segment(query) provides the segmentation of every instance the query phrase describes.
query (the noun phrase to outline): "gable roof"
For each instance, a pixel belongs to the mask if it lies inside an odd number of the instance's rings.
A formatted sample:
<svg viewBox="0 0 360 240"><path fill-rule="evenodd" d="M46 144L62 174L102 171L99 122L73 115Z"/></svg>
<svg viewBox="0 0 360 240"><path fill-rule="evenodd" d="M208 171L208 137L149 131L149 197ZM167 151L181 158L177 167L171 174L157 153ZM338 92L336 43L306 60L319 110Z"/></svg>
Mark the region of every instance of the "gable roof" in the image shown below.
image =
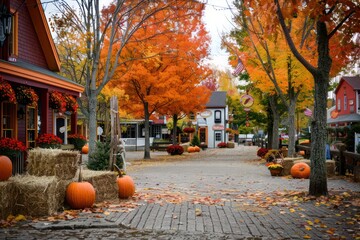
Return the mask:
<svg viewBox="0 0 360 240"><path fill-rule="evenodd" d="M360 90L360 76L343 76L340 81L335 91L335 95L344 81L348 83L354 90Z"/></svg>
<svg viewBox="0 0 360 240"><path fill-rule="evenodd" d="M51 71L60 72L60 61L59 56L57 52L55 44L51 35L50 29L48 25L44 11L41 4L40 0L27 0L27 4L28 11L32 20L36 33L39 38L41 42L41 46L45 56L46 61L48 66Z"/></svg>
<svg viewBox="0 0 360 240"><path fill-rule="evenodd" d="M211 94L209 102L206 105L207 108L225 108L226 106L226 91L215 91Z"/></svg>

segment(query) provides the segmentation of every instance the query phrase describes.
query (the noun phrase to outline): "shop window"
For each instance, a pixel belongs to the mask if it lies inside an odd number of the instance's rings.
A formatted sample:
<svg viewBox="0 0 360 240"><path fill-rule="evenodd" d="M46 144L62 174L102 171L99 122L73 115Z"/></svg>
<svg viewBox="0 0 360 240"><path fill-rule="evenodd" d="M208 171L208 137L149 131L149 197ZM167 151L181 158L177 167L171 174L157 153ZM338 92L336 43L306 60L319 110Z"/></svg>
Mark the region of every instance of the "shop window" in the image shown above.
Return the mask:
<svg viewBox="0 0 360 240"><path fill-rule="evenodd" d="M27 106L26 115L26 144L28 148L34 148L35 146L35 141L37 137L38 130L37 122L38 124L37 117L37 110L35 107Z"/></svg>
<svg viewBox="0 0 360 240"><path fill-rule="evenodd" d="M13 138L17 139L16 126L16 122L15 120L17 116L16 115L16 109L15 104L6 102L3 102L1 107L2 110L0 116L1 114L1 129L2 129L1 133L1 137Z"/></svg>
<svg viewBox="0 0 360 240"><path fill-rule="evenodd" d="M8 52L9 50L9 56L17 56L18 54L18 13L16 12L12 17L11 32L10 36L8 36L9 47Z"/></svg>
<svg viewBox="0 0 360 240"><path fill-rule="evenodd" d="M215 135L215 141L218 141L216 142L221 141L222 141L222 136L221 132L216 132Z"/></svg>

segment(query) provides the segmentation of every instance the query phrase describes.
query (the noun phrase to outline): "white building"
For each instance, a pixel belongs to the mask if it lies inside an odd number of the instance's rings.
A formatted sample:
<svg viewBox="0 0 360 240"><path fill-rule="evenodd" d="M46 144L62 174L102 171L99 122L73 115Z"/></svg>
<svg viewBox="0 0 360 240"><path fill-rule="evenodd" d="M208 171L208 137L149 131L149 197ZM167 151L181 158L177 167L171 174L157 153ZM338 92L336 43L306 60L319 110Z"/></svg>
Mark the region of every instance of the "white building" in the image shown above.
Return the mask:
<svg viewBox="0 0 360 240"><path fill-rule="evenodd" d="M205 145L209 148L216 148L218 143L228 141L228 137L226 133L226 129L228 126L228 107L226 103L226 91L216 91L212 93L209 101L206 105L206 109L202 112L197 114L196 120L198 128L198 133L200 140L201 144Z"/></svg>

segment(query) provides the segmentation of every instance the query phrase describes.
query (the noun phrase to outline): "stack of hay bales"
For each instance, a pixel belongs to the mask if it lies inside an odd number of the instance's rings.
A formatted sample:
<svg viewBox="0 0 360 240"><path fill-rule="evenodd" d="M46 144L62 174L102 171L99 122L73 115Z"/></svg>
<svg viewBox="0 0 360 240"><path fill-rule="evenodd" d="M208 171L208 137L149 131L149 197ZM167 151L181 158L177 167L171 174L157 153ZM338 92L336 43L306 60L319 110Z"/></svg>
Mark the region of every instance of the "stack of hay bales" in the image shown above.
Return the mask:
<svg viewBox="0 0 360 240"><path fill-rule="evenodd" d="M76 174L80 158L79 152L73 151L65 151L58 149L44 149L36 148L29 151L27 169L27 174L23 175L16 175L5 182L1 182L0 187L1 198L0 203L1 218L5 218L10 214L21 214L31 216L44 216L56 213L64 204L65 194L67 185L72 182Z"/></svg>
<svg viewBox="0 0 360 240"><path fill-rule="evenodd" d="M29 151L27 162L27 174L11 177L8 181L0 182L0 218L4 219L11 214L15 215L20 214L37 217L51 215L64 207L65 196L67 186L72 182L78 180L78 168L80 160L80 154L76 151L69 151L58 149L44 149L36 148ZM117 176L115 172L83 170L82 172L83 180L91 183L95 189L96 193L96 202L115 199L117 198L118 192L116 181Z"/></svg>

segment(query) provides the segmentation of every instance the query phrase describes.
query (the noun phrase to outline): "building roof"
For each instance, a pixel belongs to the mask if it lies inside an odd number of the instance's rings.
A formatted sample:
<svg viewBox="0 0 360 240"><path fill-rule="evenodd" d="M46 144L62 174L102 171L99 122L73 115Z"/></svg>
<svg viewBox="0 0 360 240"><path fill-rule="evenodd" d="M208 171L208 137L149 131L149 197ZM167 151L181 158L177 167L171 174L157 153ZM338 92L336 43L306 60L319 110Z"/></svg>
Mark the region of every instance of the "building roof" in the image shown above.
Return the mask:
<svg viewBox="0 0 360 240"><path fill-rule="evenodd" d="M226 91L215 91L211 94L209 102L206 105L207 108L225 108L226 106Z"/></svg>
<svg viewBox="0 0 360 240"><path fill-rule="evenodd" d="M49 69L56 72L60 72L60 61L58 53L50 31L50 29L43 9L40 0L28 0L26 4L35 29L41 43L41 46L45 54L45 58Z"/></svg>
<svg viewBox="0 0 360 240"><path fill-rule="evenodd" d="M360 122L360 115L355 113L352 114L340 115L336 118L331 118L331 117L327 119L327 124L345 123L354 122Z"/></svg>
<svg viewBox="0 0 360 240"><path fill-rule="evenodd" d="M360 90L360 76L343 76L340 81L335 91L335 95L336 94L340 86L341 86L342 82L346 81L354 90Z"/></svg>
<svg viewBox="0 0 360 240"><path fill-rule="evenodd" d="M10 75L17 76L22 78L31 80L35 82L42 83L52 86L58 87L69 90L81 93L85 87L64 77L56 73L46 69L24 62L19 61L15 62L11 62L0 60L0 67L2 73L6 73Z"/></svg>

